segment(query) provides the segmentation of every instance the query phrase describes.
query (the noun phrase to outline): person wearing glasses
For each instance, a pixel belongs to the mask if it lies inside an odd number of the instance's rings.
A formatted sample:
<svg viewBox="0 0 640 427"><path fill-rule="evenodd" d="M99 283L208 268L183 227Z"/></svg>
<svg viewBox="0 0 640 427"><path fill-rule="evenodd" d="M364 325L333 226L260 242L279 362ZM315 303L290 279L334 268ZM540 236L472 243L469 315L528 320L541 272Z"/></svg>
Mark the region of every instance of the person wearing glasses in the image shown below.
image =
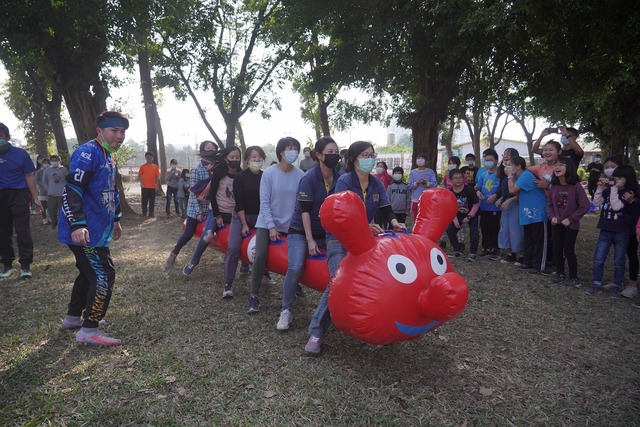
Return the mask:
<svg viewBox="0 0 640 427"><path fill-rule="evenodd" d="M558 133L562 136L560 138L561 150L559 158L568 158L572 160L575 167L578 168L584 155L584 151L577 142L577 139L579 135L578 131L572 127L560 126L556 128L547 128L543 130L538 138L535 142L532 148L532 152L539 154L544 157L543 149L541 147L541 143L544 138L545 137L554 133Z"/></svg>
<svg viewBox="0 0 640 427"><path fill-rule="evenodd" d="M422 192L429 188L433 188L437 187L436 175L434 171L427 167L427 158L426 154L419 154L416 158L416 166L418 166L409 173L408 185L411 192L412 212L413 218L416 218L418 206L418 201Z"/></svg>
<svg viewBox="0 0 640 427"><path fill-rule="evenodd" d="M347 162L345 166L345 173L336 181L335 192L352 191L361 197L365 206L367 218L372 234L376 235L385 232L380 226L372 222L377 209L382 211L386 222L391 224L394 229L398 231L406 229L405 225L397 221L383 184L371 174L376 162L376 155L372 143L361 141L357 141L350 146L347 153ZM312 317L308 328L310 337L305 347L306 352L313 355L320 353L325 333L331 321L328 302L330 283L324 292ZM346 255L346 250L338 240L328 232L326 236L328 263L330 278L333 278L341 261Z"/></svg>
<svg viewBox="0 0 640 427"><path fill-rule="evenodd" d="M205 220L209 209L209 205L207 186L210 182L210 174L214 168L218 146L213 141L203 141L200 145L200 152L201 162L191 169L189 177L190 191L186 215L187 217L184 232L179 238L175 246L169 255L163 268L164 273L167 274L175 265L176 258L183 246L187 244L191 239L195 232L197 224Z"/></svg>

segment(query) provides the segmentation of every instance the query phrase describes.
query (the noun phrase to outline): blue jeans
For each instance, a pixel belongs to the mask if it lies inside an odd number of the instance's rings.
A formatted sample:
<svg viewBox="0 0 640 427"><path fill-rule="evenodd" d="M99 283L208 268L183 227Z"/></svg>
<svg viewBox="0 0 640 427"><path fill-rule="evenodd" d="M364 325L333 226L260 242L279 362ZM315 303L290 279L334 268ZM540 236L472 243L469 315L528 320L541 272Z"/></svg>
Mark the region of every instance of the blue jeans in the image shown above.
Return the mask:
<svg viewBox="0 0 640 427"><path fill-rule="evenodd" d="M288 251L288 267L283 284L283 298L281 310L290 309L294 299L300 276L302 275L308 252L308 246L305 234L289 234L287 239ZM316 242L318 247L326 247L324 239L318 239Z"/></svg>
<svg viewBox="0 0 640 427"><path fill-rule="evenodd" d="M308 329L309 333L314 336L323 337L325 332L331 321L328 303L328 298L330 290L330 285L329 283L321 298L316 309L313 314ZM347 252L340 242L333 237L327 241L327 247L328 265L330 276L330 280L332 280L340 263L345 256Z"/></svg>
<svg viewBox="0 0 640 427"><path fill-rule="evenodd" d="M513 253L518 253L522 251L523 247L523 228L519 221L519 201L515 201L510 203L506 210L502 210L500 230L498 236L498 242L499 248L504 249L510 248Z"/></svg>
<svg viewBox="0 0 640 427"><path fill-rule="evenodd" d="M630 234L610 231L606 230L601 230L596 245L593 264L593 283L601 286L604 273L604 265L608 255L612 243L614 247L614 278L613 282L619 285L623 285L625 269L625 260Z"/></svg>
<svg viewBox="0 0 640 427"><path fill-rule="evenodd" d="M192 254L191 263L194 265L198 265L200 261L202 255L206 250L209 245L204 239L207 234L209 230L213 233L215 232L216 224L212 212L209 212L207 215L206 223L199 241L193 255Z"/></svg>

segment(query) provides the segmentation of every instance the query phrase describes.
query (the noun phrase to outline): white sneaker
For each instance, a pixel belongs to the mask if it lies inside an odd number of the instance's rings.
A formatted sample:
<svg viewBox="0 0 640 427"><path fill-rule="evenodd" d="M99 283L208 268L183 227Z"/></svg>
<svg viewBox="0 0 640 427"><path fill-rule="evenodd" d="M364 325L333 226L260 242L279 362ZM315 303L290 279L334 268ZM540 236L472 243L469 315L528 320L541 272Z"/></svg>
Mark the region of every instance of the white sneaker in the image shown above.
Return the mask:
<svg viewBox="0 0 640 427"><path fill-rule="evenodd" d="M628 286L619 294L622 296L626 298L633 298L637 296L638 294L638 290L636 286Z"/></svg>
<svg viewBox="0 0 640 427"><path fill-rule="evenodd" d="M293 313L288 309L286 309L281 312L280 317L276 326L278 330L283 331L288 330L294 318Z"/></svg>
<svg viewBox="0 0 640 427"><path fill-rule="evenodd" d="M232 298L234 294L233 295L233 290L232 285L226 284L225 284L223 293L222 295L223 299L225 299Z"/></svg>
<svg viewBox="0 0 640 427"><path fill-rule="evenodd" d="M86 330L84 328L77 332L76 337L76 341L82 343L98 345L105 346L112 346L121 344L121 340L109 337L97 328Z"/></svg>

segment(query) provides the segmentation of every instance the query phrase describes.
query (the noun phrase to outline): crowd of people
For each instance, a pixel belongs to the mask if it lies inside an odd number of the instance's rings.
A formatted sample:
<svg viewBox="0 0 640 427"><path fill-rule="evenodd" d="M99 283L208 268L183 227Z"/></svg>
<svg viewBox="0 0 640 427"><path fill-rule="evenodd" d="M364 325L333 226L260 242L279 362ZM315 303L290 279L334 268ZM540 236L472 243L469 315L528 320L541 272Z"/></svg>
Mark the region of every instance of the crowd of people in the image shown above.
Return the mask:
<svg viewBox="0 0 640 427"><path fill-rule="evenodd" d="M281 138L276 144L276 163L265 167L265 153L260 146L247 147L243 155L237 147L219 148L213 141L202 141L199 151L200 161L194 168L179 170L174 159L164 177L168 185L165 212L169 216L172 202L176 214L185 218L185 227L162 267L167 275L174 269L179 253L195 233L198 223L206 222L200 240L182 271L186 276L193 272L217 230L229 228L228 249L224 258L223 299L233 298L242 240L255 230L255 252L252 266L242 263L240 273L251 273L247 312L260 312L259 292L262 282L275 283L266 268L270 244L287 235L287 271L284 278L281 309L276 329L288 330L294 318L294 299L305 295L299 283L307 255L315 256L325 250L330 278L348 252L338 240L323 229L319 214L324 199L336 192L351 190L362 199L373 236L387 229L406 230L405 220L416 217L420 195L426 190L440 185L424 154L417 154L414 167L407 175L401 167L394 167L390 175L386 162L378 162L373 144L359 140L343 151L331 137L325 136L304 150L306 172L295 166L302 146L294 137ZM464 166L458 157L450 157L442 185L450 190L458 202L458 212L439 242L451 259L484 260L507 263L530 274L550 275L550 284L581 288L575 246L582 218L594 206L599 209L599 237L595 247L592 276L586 295L607 291L612 298L636 298L639 265L637 251L640 234L640 204L635 170L620 157L598 158L588 166L591 203L576 170L584 153L577 142L578 132L572 128L545 129L532 148L544 161L530 167L516 149L507 148L501 158L493 148L483 151L481 168L472 154L466 154ZM36 168L25 150L11 146L8 128L0 123L0 256L3 267L0 278L12 275L15 256L10 236L16 228L21 276L28 279L34 254L29 225L29 202L42 212L42 222L58 228L58 241L68 245L75 257L79 274L75 281L67 313L61 326L66 329L78 329L77 341L102 345L119 345L120 340L106 336L101 330L116 276L108 245L121 236L115 153L123 142L128 120L118 112L104 112L97 118L97 137L80 146L71 157L69 171L61 164L58 155L38 159ZM331 319L328 304L329 283L308 325L309 339L304 349L311 354L319 353ZM155 192L160 174L152 153L145 153L146 163L140 167L143 215L154 216ZM605 281L604 265L611 246L615 249L613 280ZM554 133L560 133L560 141L542 139ZM625 283L625 263L629 259L629 280Z"/></svg>

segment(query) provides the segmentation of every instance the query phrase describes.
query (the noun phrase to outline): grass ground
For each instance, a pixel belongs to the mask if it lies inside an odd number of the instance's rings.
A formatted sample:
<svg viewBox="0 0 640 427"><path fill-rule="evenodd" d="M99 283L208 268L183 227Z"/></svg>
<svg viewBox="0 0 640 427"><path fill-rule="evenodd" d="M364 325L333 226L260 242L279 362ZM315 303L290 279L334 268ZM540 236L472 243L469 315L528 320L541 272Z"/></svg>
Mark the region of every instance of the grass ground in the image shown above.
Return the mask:
<svg viewBox="0 0 640 427"><path fill-rule="evenodd" d="M486 425L619 426L640 425L640 312L626 300L612 300L607 295L585 296L583 290L551 287L546 276L531 276L503 263L481 260L473 264L456 258L455 268L468 282L470 290L467 311L435 332L414 341L379 347L363 344L333 329L319 358L304 355L308 321L320 294L308 289L306 298L295 301L296 319L291 330L282 334L274 328L279 312L282 276L274 276L279 285L263 291L261 312L251 316L246 313L248 276L238 276L235 299L222 301L222 256L209 250L190 278L176 270L167 281L160 268L181 230L177 217L164 218L159 205L157 219L124 218L124 237L112 246L118 276L105 330L125 343L116 349L77 345L73 333L59 329L76 272L70 250L55 242L54 232L33 219L36 254L33 280L8 279L0 282L0 425L115 426L138 425L303 426L482 426ZM578 245L581 278L588 283L596 236L594 215L585 218ZM193 241L182 251L177 262L182 267L195 246Z"/></svg>

